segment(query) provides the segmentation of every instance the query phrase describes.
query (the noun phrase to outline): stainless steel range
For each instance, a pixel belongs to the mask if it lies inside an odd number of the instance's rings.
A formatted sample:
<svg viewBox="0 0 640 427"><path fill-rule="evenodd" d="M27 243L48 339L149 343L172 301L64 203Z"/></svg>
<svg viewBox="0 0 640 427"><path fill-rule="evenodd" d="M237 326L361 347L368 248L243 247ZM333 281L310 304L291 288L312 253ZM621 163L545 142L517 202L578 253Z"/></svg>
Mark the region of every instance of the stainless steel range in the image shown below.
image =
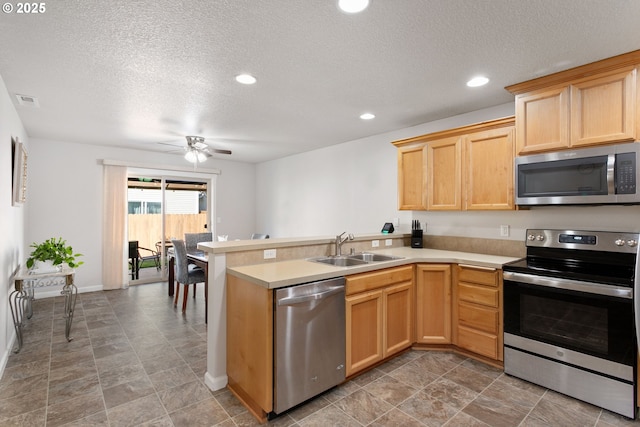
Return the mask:
<svg viewBox="0 0 640 427"><path fill-rule="evenodd" d="M636 417L637 338L634 314L634 296L639 288L638 233L630 233L532 229L527 231L527 257L504 266L504 365L506 373L566 394L631 418Z"/></svg>

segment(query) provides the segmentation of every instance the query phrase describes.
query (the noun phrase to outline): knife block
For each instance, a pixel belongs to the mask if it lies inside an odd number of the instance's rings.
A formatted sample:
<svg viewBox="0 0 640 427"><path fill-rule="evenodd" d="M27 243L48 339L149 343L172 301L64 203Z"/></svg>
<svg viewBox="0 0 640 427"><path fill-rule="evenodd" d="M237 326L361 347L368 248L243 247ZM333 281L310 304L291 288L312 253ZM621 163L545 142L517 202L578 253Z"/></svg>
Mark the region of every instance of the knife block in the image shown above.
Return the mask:
<svg viewBox="0 0 640 427"><path fill-rule="evenodd" d="M414 248L423 248L423 230L412 230L411 241L411 247Z"/></svg>

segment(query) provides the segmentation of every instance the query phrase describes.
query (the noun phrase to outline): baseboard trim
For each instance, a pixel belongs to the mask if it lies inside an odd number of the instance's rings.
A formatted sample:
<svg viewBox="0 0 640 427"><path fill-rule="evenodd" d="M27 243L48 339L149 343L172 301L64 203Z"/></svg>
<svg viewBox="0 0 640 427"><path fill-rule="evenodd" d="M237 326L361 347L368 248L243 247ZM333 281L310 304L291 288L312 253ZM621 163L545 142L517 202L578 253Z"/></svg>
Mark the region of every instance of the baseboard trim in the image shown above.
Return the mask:
<svg viewBox="0 0 640 427"><path fill-rule="evenodd" d="M9 338L6 350L0 359L0 381L2 378L5 370L8 363L9 358L13 352L13 349L16 343L16 339L17 337L15 331L13 327L11 337Z"/></svg>
<svg viewBox="0 0 640 427"><path fill-rule="evenodd" d="M206 371L204 378L204 383L210 390L214 391L222 389L226 387L228 382L228 378L227 375L220 376L218 377L214 377L207 372Z"/></svg>

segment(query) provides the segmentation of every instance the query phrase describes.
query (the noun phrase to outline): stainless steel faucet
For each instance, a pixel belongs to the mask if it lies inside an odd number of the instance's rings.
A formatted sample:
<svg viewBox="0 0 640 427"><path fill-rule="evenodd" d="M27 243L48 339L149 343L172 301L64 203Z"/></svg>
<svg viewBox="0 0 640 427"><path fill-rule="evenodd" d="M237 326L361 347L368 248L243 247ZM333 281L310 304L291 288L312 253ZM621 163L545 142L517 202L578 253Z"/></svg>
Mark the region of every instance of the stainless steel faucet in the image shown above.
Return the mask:
<svg viewBox="0 0 640 427"><path fill-rule="evenodd" d="M335 245L335 256L341 256L341 245L347 240L353 240L354 238L353 234L348 234L347 236L343 236L347 233L345 232L344 232L339 235L336 236Z"/></svg>

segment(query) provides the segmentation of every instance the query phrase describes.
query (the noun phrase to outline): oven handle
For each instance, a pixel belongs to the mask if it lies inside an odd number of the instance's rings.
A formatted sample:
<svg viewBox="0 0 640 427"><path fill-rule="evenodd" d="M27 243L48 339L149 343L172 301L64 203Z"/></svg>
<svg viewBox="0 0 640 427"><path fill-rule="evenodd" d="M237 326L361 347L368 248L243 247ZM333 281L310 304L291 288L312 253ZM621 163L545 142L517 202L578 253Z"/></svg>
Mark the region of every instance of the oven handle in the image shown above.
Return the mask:
<svg viewBox="0 0 640 427"><path fill-rule="evenodd" d="M616 159L615 154L609 154L607 160L607 177L608 195L615 195L615 161Z"/></svg>
<svg viewBox="0 0 640 427"><path fill-rule="evenodd" d="M554 288L583 292L593 294L624 298L629 299L633 299L633 291L629 288L610 285L604 285L567 279L553 278L522 273L508 272L503 272L503 279L518 282Z"/></svg>

